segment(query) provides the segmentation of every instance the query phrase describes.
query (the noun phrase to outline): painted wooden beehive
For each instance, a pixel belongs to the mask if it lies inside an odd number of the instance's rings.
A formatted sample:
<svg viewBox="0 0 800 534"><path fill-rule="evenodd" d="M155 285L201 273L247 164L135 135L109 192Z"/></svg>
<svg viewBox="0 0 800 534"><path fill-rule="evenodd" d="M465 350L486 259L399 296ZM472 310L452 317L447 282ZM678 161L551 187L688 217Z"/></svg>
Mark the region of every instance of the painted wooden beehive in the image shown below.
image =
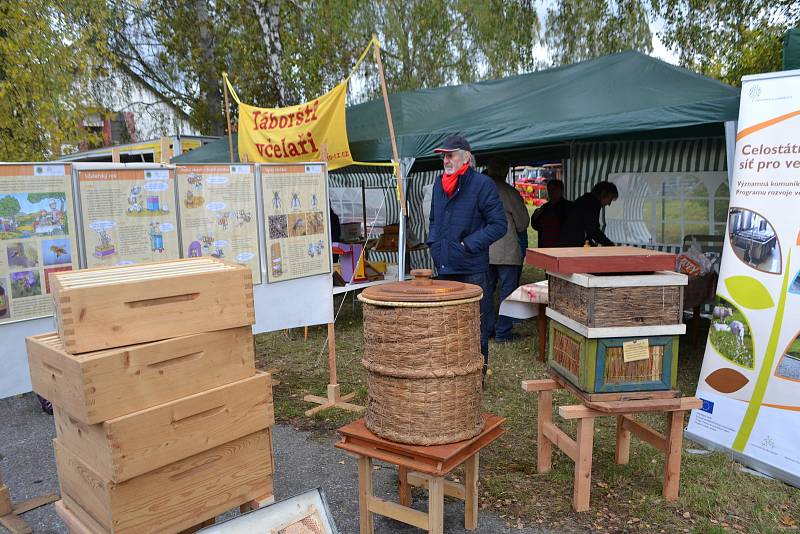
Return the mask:
<svg viewBox="0 0 800 534"><path fill-rule="evenodd" d="M548 315L550 319L548 360L551 367L586 393L622 392L672 389L675 385L678 350L678 335L683 334L686 328L682 321L682 291L688 277L678 273L663 271L654 273L592 275L583 273L550 273Z"/></svg>
<svg viewBox="0 0 800 534"><path fill-rule="evenodd" d="M595 393L664 390L675 388L678 357L678 336L621 337L605 338L587 338L552 319L549 326L549 341L548 362L549 366L584 392ZM646 348L647 357L626 362L626 343Z"/></svg>
<svg viewBox="0 0 800 534"><path fill-rule="evenodd" d="M682 322L683 288L688 282L687 276L667 270L675 267L675 255L629 247L540 249L529 251L528 262L547 269L549 279L547 316L550 320L548 362L552 369L586 393L600 393L666 390L675 387L678 351L678 336L684 333L686 328Z"/></svg>

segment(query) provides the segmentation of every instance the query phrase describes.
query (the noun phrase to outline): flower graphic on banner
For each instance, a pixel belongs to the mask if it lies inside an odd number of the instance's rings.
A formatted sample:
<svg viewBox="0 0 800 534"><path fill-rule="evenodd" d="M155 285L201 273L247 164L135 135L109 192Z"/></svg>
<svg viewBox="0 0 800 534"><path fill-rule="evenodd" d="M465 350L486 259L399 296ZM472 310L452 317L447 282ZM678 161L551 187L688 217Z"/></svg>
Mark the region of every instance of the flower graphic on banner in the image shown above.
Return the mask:
<svg viewBox="0 0 800 534"><path fill-rule="evenodd" d="M772 296L765 286L758 280L752 277L743 275L730 277L725 279L725 285L733 301L740 306L752 310L765 310L776 308L766 349L756 381L754 390L746 411L744 419L733 443L733 449L739 452L743 452L749 440L764 399L776 355L781 329L783 322L789 279L789 271L791 255L791 249L787 255L782 284L776 307Z"/></svg>

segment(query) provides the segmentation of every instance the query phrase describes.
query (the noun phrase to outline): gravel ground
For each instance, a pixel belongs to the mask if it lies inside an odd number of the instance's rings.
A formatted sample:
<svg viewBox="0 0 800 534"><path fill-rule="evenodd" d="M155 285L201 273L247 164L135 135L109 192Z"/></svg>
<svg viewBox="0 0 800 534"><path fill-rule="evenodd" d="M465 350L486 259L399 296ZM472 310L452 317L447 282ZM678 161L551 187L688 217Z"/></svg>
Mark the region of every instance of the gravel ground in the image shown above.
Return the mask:
<svg viewBox="0 0 800 534"><path fill-rule="evenodd" d="M276 425L273 430L276 467L274 482L275 498L280 500L321 485L326 492L339 533L346 534L358 533L357 467L354 459L333 446L334 440L323 442L310 438L308 434L285 425ZM43 413L34 395L27 394L0 400L0 471L4 482L10 489L14 503L52 492L58 492L58 484L51 440L56 436L52 416ZM22 516L35 533L68 533L50 504L31 511ZM378 463L374 475L374 490L376 495L396 501L396 467ZM511 532L529 534L545 532L540 530L511 528L495 514L481 509L476 534L491 534ZM452 533L468 532L463 529L463 502L448 499L445 503L445 532ZM376 533L414 533L423 531L377 515L374 522ZM424 509L428 502L423 498L415 498L414 508Z"/></svg>

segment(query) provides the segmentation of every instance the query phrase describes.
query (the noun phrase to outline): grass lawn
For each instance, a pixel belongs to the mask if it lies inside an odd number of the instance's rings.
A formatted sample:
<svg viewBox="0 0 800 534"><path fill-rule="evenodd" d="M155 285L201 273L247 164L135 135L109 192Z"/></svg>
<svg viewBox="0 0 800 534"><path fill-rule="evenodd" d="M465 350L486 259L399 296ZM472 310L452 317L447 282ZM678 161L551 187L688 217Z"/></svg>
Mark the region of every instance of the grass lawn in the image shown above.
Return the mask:
<svg viewBox="0 0 800 534"><path fill-rule="evenodd" d="M494 510L512 525L530 525L568 532L680 532L717 533L733 531L768 533L799 529L800 519L800 491L778 481L763 479L740 471L740 466L718 452L698 456L683 452L680 497L676 503L666 503L661 496L664 455L633 438L629 465L618 466L614 464L615 418L596 419L591 505L591 511L577 514L571 510L573 463L559 451L554 453L552 470L544 475L536 472L536 396L521 391L520 380L547 377L546 366L534 360L537 342L535 319L516 326L523 339L510 345L490 345L490 366L492 371L484 397L484 410L507 417L507 433L481 454L481 508ZM335 429L360 416L340 410L329 410L308 419L302 413L313 406L301 400L305 394L324 395L328 381L326 326L310 327L307 341L303 339L303 329L257 335L257 356L259 369L279 369L276 378L282 383L274 388L276 420L311 432L325 439L335 434ZM367 396L366 374L360 364L363 348L361 305L346 297L336 323L336 349L338 361L338 377L343 393L356 392L355 402L364 406ZM680 340L679 389L691 395L695 390L704 348L702 340L695 349L684 339ZM523 284L543 278L542 272L526 267L523 274ZM665 430L663 416L641 418L659 431ZM554 396L555 404L572 404L576 400L560 391ZM684 448L698 448L695 444L685 441ZM562 428L571 427L554 415ZM338 310L341 297L335 301Z"/></svg>

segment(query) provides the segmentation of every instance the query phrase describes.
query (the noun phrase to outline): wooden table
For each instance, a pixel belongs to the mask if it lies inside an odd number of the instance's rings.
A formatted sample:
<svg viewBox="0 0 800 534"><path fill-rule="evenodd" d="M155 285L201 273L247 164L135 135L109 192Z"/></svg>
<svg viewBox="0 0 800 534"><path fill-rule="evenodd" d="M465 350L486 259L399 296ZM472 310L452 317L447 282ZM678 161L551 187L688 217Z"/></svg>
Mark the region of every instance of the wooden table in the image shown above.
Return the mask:
<svg viewBox="0 0 800 534"><path fill-rule="evenodd" d="M537 451L537 470L544 473L551 469L553 444L575 462L573 502L574 510L580 512L589 510L594 429L594 420L598 417L611 416L617 418L616 439L616 464L627 464L629 460L631 433L663 452L665 456L663 495L667 501L675 501L678 497L684 417L687 411L702 407L702 401L694 397L676 397L674 391L656 392L657 398L637 398L635 393L593 394L590 400L584 400L580 394L564 380L552 379L522 381L523 390L537 393L538 400ZM554 423L552 418L553 408L552 391L565 388L577 395L582 404L558 407L558 413L564 419L577 419L577 434L574 440ZM667 435L662 435L647 425L635 419L633 413L660 412L665 415L667 424Z"/></svg>
<svg viewBox="0 0 800 534"><path fill-rule="evenodd" d="M451 444L431 446L419 446L396 443L384 439L367 430L363 418L339 428L342 440L336 447L356 455L358 460L359 486L360 534L370 534L374 532L372 514L376 513L436 534L443 534L444 504L445 494L465 501L465 529L470 530L477 529L479 452L505 432L502 426L506 418L485 413L485 426L481 434L471 439ZM399 504L376 497L373 493L372 468L373 459L397 465L400 485L399 490ZM429 495L428 513L411 508L411 486L422 486L427 488ZM444 480L445 476L463 463L465 467L465 484Z"/></svg>
<svg viewBox="0 0 800 534"><path fill-rule="evenodd" d="M523 285L519 287L501 303L499 313L501 315L507 315L517 319L526 319L537 315L538 341L538 358L541 363L546 361L547 324L546 309L548 301L548 288L547 281L541 281L535 283ZM512 303L518 306L527 306L528 313L523 315L519 314L515 315L504 311L504 308L511 309L510 304Z"/></svg>

